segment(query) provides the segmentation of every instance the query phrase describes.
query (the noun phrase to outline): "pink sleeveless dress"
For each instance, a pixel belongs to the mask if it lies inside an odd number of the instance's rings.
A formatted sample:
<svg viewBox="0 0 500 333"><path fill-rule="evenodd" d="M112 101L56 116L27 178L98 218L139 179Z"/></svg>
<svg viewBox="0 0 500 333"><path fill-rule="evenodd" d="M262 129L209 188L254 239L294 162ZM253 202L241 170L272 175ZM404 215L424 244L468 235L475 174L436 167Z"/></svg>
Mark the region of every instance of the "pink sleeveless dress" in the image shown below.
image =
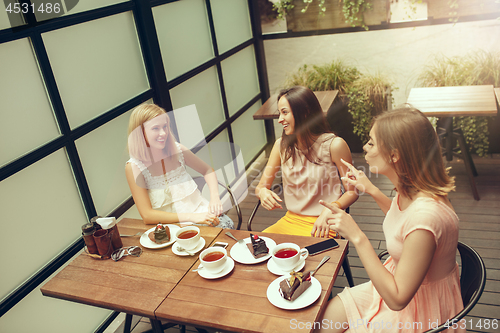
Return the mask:
<svg viewBox="0 0 500 333"><path fill-rule="evenodd" d="M463 309L459 278L459 270L456 259L458 236L458 218L454 211L445 204L431 198L422 197L418 198L404 211L400 210L398 204L398 195L393 201L384 221L383 226L388 251L391 256L385 261L384 265L393 275L397 266L402 253L404 240L410 233L418 229L428 230L434 235L437 246L431 265L422 284L409 304L402 311L392 311L385 303L374 287L371 281L352 288L345 288L343 292L338 295L343 302L349 323L349 332L424 332L439 325L455 315ZM446 332L466 332L460 329Z"/></svg>

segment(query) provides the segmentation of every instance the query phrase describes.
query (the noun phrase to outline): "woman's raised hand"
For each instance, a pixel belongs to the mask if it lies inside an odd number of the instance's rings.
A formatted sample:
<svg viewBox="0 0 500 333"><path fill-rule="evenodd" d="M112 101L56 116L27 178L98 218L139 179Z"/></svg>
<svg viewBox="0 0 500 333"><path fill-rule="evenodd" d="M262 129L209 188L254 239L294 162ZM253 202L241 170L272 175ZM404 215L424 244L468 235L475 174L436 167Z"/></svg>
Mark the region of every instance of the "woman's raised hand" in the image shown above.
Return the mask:
<svg viewBox="0 0 500 333"><path fill-rule="evenodd" d="M354 241L358 239L363 233L357 224L348 213L341 209L335 204L331 204L320 200L320 203L331 211L326 215L327 222L330 229L336 231L345 238L350 241Z"/></svg>
<svg viewBox="0 0 500 333"><path fill-rule="evenodd" d="M354 186L359 193L370 193L375 186L371 182L364 172L356 169L353 165L341 159L342 163L349 168L349 170L346 175L346 177L342 177L342 180Z"/></svg>
<svg viewBox="0 0 500 333"><path fill-rule="evenodd" d="M278 195L274 192L266 188L262 188L259 193L259 197L262 205L265 209L269 210L273 210L278 208L282 209L283 207L277 201L282 202L282 201Z"/></svg>

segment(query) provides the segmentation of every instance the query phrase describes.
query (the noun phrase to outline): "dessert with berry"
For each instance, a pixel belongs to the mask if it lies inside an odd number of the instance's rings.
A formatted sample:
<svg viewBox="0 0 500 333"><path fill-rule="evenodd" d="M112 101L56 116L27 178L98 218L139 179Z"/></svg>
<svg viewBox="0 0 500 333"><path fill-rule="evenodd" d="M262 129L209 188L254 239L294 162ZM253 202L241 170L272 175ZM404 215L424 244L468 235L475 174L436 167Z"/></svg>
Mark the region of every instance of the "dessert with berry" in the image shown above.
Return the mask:
<svg viewBox="0 0 500 333"><path fill-rule="evenodd" d="M268 254L269 250L264 240L262 239L257 235L250 234L251 243L247 243L247 245L249 249L252 254L256 259L264 256Z"/></svg>
<svg viewBox="0 0 500 333"><path fill-rule="evenodd" d="M158 224L155 229L154 231L149 233L148 236L151 240L157 244L162 244L170 241L171 237L169 227L167 226L163 226L162 224Z"/></svg>

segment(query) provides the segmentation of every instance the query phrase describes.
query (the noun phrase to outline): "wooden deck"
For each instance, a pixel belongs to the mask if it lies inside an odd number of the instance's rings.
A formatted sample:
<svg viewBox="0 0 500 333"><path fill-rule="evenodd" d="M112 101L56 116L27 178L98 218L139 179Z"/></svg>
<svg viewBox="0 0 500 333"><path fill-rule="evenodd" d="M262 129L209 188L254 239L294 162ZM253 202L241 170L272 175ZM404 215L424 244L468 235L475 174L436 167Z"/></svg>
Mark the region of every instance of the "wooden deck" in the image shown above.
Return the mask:
<svg viewBox="0 0 500 333"><path fill-rule="evenodd" d="M460 241L472 246L482 257L487 268L487 281L485 289L479 302L467 317L467 331L472 332L499 332L500 328L492 329L491 320L500 318L500 191L500 157L491 158L475 158L474 161L479 175L475 178L481 201L474 201L463 162L455 160L447 164L452 167L451 174L456 176L456 191L450 195L450 199L460 219ZM370 196L366 195L360 197L356 203L351 206L351 214L362 229L366 233L375 249L381 251L386 249L382 228L383 214ZM246 223L257 200L252 193L260 177L260 172L266 160L262 158L249 175L250 190L248 196L240 206L243 212L243 222L242 229L246 229ZM252 224L252 230L260 231L277 221L280 217L284 215L284 211L270 211L260 208ZM368 281L368 277L354 248L350 247L349 260L355 284L359 284ZM370 179L389 196L392 192L393 186L386 177L374 175ZM335 284L334 293L339 292L348 284L342 272ZM353 157L355 166L368 170L367 165L360 153ZM490 319L490 329L485 328L486 319Z"/></svg>

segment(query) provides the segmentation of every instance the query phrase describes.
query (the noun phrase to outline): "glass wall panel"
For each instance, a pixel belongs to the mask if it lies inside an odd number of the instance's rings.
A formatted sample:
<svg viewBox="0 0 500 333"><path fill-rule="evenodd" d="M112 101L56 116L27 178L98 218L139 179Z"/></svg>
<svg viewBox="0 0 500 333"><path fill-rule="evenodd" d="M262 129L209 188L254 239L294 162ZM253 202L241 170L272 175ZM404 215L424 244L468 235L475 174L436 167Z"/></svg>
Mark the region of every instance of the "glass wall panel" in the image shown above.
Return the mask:
<svg viewBox="0 0 500 333"><path fill-rule="evenodd" d="M111 314L111 311L100 308L43 296L38 286L21 301L0 318L0 332L32 332L43 333L66 332L94 332L97 327ZM54 273L50 278L42 282L41 287L55 275Z"/></svg>
<svg viewBox="0 0 500 333"><path fill-rule="evenodd" d="M71 127L76 127L133 97L147 90L149 86L143 62L132 13L128 12L116 15L46 33L42 35Z"/></svg>
<svg viewBox="0 0 500 333"><path fill-rule="evenodd" d="M168 78L170 80L200 65L213 57L213 51L205 3L203 0L184 0L166 4L153 8L154 19L161 50L164 67Z"/></svg>
<svg viewBox="0 0 500 333"><path fill-rule="evenodd" d="M129 157L127 149L127 131L129 118L132 111L129 111L77 140L76 144L86 177L98 215L105 216L118 206L130 196L130 191L125 176L125 165Z"/></svg>
<svg viewBox="0 0 500 333"><path fill-rule="evenodd" d="M0 103L0 110L2 110L2 121L0 121L0 165L3 165L53 139L59 136L59 132L34 55L28 39L22 39L11 42L0 44L0 87L1 94Z"/></svg>
<svg viewBox="0 0 500 333"><path fill-rule="evenodd" d="M11 11L9 12L6 10L10 7L7 7L10 2L13 2L11 1L4 2L0 5L0 30L8 28L11 28L19 26L25 24L22 16L20 12L16 14L17 13L14 13L12 5L10 6Z"/></svg>
<svg viewBox="0 0 500 333"><path fill-rule="evenodd" d="M0 188L0 194L2 230L0 234L0 242L3 250L10 249L16 255L0 255L0 266L3 272L9 272L2 275L2 282L0 286L0 299L5 296L56 256L81 235L81 226L88 221L65 152L61 149L6 179L2 181Z"/></svg>
<svg viewBox="0 0 500 333"><path fill-rule="evenodd" d="M253 115L261 106L260 100L251 107L237 119L232 124L232 129L234 142L241 148L245 164L249 163L266 143L266 138L264 125L264 121L260 120L254 120Z"/></svg>
<svg viewBox="0 0 500 333"><path fill-rule="evenodd" d="M216 34L219 53L221 54L238 45L246 41L252 37L250 17L248 9L248 1L244 0L211 0L211 4Z"/></svg>
<svg viewBox="0 0 500 333"><path fill-rule="evenodd" d="M203 129L203 137L206 136L221 124L224 120L224 115L219 86L216 67L212 67L207 70L188 80L170 90L171 99L174 109L176 109L190 105L195 104L198 113L197 118ZM178 130L179 130L180 124L177 124Z"/></svg>
<svg viewBox="0 0 500 333"><path fill-rule="evenodd" d="M256 64L254 49L253 44L243 50L228 58L221 63L229 111L230 115L232 115L259 93L259 88Z"/></svg>

